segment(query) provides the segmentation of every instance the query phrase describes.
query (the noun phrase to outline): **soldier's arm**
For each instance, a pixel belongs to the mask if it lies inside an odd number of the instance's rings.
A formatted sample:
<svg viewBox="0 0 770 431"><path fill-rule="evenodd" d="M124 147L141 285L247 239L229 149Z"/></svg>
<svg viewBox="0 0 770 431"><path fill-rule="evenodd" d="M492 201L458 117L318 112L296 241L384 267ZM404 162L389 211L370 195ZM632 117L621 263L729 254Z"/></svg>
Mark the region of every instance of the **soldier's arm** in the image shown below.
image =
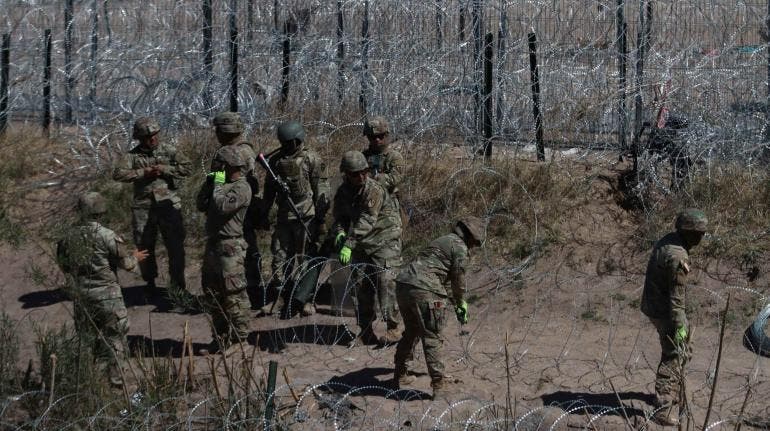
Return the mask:
<svg viewBox="0 0 770 431"><path fill-rule="evenodd" d="M269 174L265 176L265 183L263 197L262 196L261 212L265 218L269 214L270 210L274 203L277 196L279 185Z"/></svg>
<svg viewBox="0 0 770 431"><path fill-rule="evenodd" d="M377 176L378 182L385 187L388 192L391 193L395 190L397 190L403 180L403 175L405 162L403 157L398 151L390 151L391 159L389 165L389 172L380 172Z"/></svg>
<svg viewBox="0 0 770 431"><path fill-rule="evenodd" d="M103 240L105 241L109 254L110 259L117 263L117 266L127 271L131 271L136 267L138 262L135 256L127 250L123 239L112 231L104 234Z"/></svg>
<svg viewBox="0 0 770 431"><path fill-rule="evenodd" d="M686 307L685 301L686 295L686 285L690 268L688 258L682 257L675 263L676 267L674 270L671 296L671 319L674 324L675 328L687 326Z"/></svg>
<svg viewBox="0 0 770 431"><path fill-rule="evenodd" d="M315 217L319 219L323 219L328 211L330 204L329 198L330 194L330 190L325 163L318 155L314 154L310 159L310 182L312 190L315 213Z"/></svg>
<svg viewBox="0 0 770 431"><path fill-rule="evenodd" d="M451 290L451 295L455 302L455 304L459 304L463 299L466 288L465 277L468 264L468 255L467 248L457 246L453 246L450 254L451 262L449 269L449 278Z"/></svg>
<svg viewBox="0 0 770 431"><path fill-rule="evenodd" d="M159 168L163 175L175 179L182 179L188 177L192 171L192 163L187 156L178 151L174 151L171 155L168 164L160 165Z"/></svg>
<svg viewBox="0 0 770 431"><path fill-rule="evenodd" d="M383 205L386 192L378 187L371 187L366 195L362 196L363 201L360 206L362 209L361 213L353 219L347 233L347 244L351 249L355 248L356 243L366 237L373 229L376 223Z"/></svg>
<svg viewBox="0 0 770 431"><path fill-rule="evenodd" d="M251 197L251 193L247 183L244 182L240 183L233 183L221 185L215 184L212 197L215 207L219 213L226 215L233 213L244 207L249 205Z"/></svg>
<svg viewBox="0 0 770 431"><path fill-rule="evenodd" d="M213 181L207 179L201 186L196 196L196 207L198 211L205 212L207 211L210 204L210 200L212 196L213 190Z"/></svg>
<svg viewBox="0 0 770 431"><path fill-rule="evenodd" d="M129 153L124 155L115 167L113 171L113 178L115 181L126 182L132 182L138 179L144 178L145 171L144 168L136 168L134 165L134 159L133 155Z"/></svg>

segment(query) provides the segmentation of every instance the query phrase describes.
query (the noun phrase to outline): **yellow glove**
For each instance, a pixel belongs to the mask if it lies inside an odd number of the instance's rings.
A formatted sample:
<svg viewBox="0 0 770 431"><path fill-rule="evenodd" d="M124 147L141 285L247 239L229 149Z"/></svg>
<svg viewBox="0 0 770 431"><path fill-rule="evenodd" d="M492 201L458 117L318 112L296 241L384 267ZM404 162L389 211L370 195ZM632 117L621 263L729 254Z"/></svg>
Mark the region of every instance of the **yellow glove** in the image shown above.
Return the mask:
<svg viewBox="0 0 770 431"><path fill-rule="evenodd" d="M214 172L209 172L208 176L213 178L215 184L224 184L226 181L226 175L225 171L216 171Z"/></svg>
<svg viewBox="0 0 770 431"><path fill-rule="evenodd" d="M468 309L467 311L468 305L465 300L461 300L455 307L456 317L459 323L463 324L467 324L469 320L468 317Z"/></svg>
<svg viewBox="0 0 770 431"><path fill-rule="evenodd" d="M674 340L677 343L683 343L687 340L688 332L686 326L681 326L676 330Z"/></svg>
<svg viewBox="0 0 770 431"><path fill-rule="evenodd" d="M349 247L345 246L343 246L340 251L339 254L339 259L341 264L346 265L350 263L351 259L352 251Z"/></svg>
<svg viewBox="0 0 770 431"><path fill-rule="evenodd" d="M346 236L345 232L340 232L336 235L335 239L335 243L334 243L336 248L340 248L344 245L346 237Z"/></svg>

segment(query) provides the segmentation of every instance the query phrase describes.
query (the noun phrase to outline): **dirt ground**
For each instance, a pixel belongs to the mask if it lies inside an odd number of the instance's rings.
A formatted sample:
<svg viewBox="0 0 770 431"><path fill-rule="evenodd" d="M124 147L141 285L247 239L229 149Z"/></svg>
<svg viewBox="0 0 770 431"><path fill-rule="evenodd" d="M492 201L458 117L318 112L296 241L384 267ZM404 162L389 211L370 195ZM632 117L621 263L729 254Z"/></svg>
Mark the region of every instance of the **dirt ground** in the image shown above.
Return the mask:
<svg viewBox="0 0 770 431"><path fill-rule="evenodd" d="M505 405L510 405L520 429L627 429L626 420L635 428L660 429L644 420L653 399L653 380L660 352L655 330L638 309L648 252L629 239L635 225L631 215L616 205L611 179L619 173L609 161L601 170L574 180L591 180L592 205L574 211L561 228L563 240L548 247L541 256L528 262L502 262L482 250L475 254L468 284L475 299L470 306L470 323L463 328L451 317L446 329L445 360L448 373L461 381L452 400L431 401L429 380L420 347L415 362L419 376L412 390L393 391L392 382L394 347L346 347L350 330L355 331L355 320L331 309L327 294L319 294L319 314L284 321L272 316L252 319L249 342L254 353L253 372L265 376L269 361L277 361L279 369L276 399L280 416L295 429L345 428L352 423L353 429L486 429L496 425L503 430ZM758 356L743 347L743 335L767 292L767 267L762 267L759 278L749 283L741 269L726 262L700 259L695 254L690 300L694 357L687 369L687 389L697 430L704 421L713 382L719 337L719 314L729 293L732 299L717 388L710 420L715 429L731 429L745 399L748 381L752 388L745 414L770 420L767 398L770 394L770 359ZM27 243L15 249L5 245L0 248L0 309L17 321L22 344L19 368L35 357L35 327L55 327L71 321L71 304L58 292L33 282L38 269L50 275L48 285L55 286L57 273L47 244ZM123 272L120 276L129 312L131 341L153 347L158 355L181 356L183 327L187 323L195 349L211 341L206 315L175 315L143 302L139 275ZM345 411L332 412L325 404L321 386L335 389L337 398L349 401ZM199 266L193 255L188 266L188 285L199 290ZM207 358L195 356L195 372L201 380L209 374Z"/></svg>

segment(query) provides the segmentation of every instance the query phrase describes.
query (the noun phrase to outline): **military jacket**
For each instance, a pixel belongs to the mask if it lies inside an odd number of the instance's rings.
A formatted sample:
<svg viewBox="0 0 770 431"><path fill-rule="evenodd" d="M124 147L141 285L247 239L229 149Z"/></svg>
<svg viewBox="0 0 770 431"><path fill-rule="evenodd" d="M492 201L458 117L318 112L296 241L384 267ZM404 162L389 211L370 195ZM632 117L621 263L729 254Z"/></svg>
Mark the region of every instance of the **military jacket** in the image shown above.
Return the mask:
<svg viewBox="0 0 770 431"><path fill-rule="evenodd" d="M126 250L123 239L114 232L95 221L90 221L72 229L67 236L57 243L57 261L62 270L74 278L77 287L92 288L112 286L118 283L116 272L118 267L127 270L132 270L137 264L136 258Z"/></svg>
<svg viewBox="0 0 770 431"><path fill-rule="evenodd" d="M367 177L363 186L358 189L346 182L339 187L335 195L333 212L335 221L334 228L335 236L342 231L346 233L346 245L356 252L361 252L371 256L376 255L385 259L400 258L401 218L397 208L387 191L376 181L371 178ZM384 247L392 243L397 242L397 250L388 250Z"/></svg>
<svg viewBox="0 0 770 431"><path fill-rule="evenodd" d="M293 154L287 155L280 151L271 157L268 162L272 170L287 187L289 191L289 195L304 219L313 217L324 218L328 210L330 190L325 164L316 152L303 147ZM297 219L288 202L284 197L280 196L283 192L280 184L268 174L265 181L264 202L264 209L266 213L277 199L278 208L277 217L279 221Z"/></svg>
<svg viewBox="0 0 770 431"><path fill-rule="evenodd" d="M191 162L171 145L161 143L154 149L149 149L141 145L136 146L125 155L113 171L113 180L133 183L134 208L149 208L157 204L164 204L169 202L177 208L181 208L181 200L177 194L178 182L191 174ZM159 164L162 172L160 176L153 178L144 178L144 168Z"/></svg>
<svg viewBox="0 0 770 431"><path fill-rule="evenodd" d="M205 228L209 240L216 240L232 238L238 238L243 236L243 222L249 205L251 201L251 189L245 178L241 177L237 180L229 183L217 184L210 180L205 181L197 196L197 209L207 213Z"/></svg>
<svg viewBox="0 0 770 431"><path fill-rule="evenodd" d="M259 186L258 174L256 170L256 160L257 156L251 144L243 138L233 144L227 144L230 145L235 145L243 159L247 161L247 164L245 172L247 181L252 189L252 195L258 194ZM224 167L217 157L219 150L216 151L211 163L211 172L222 171Z"/></svg>
<svg viewBox="0 0 770 431"><path fill-rule="evenodd" d="M469 250L462 238L455 233L450 233L434 240L425 248L417 256L410 264L403 268L396 278L396 282L410 285L419 289L429 291L439 296L453 299L456 303L463 299L465 288L465 275L469 258Z"/></svg>
<svg viewBox="0 0 770 431"><path fill-rule="evenodd" d="M363 153L367 160L372 177L376 179L392 196L396 196L403 180L404 162L404 158L398 151L387 148L383 152L378 152L368 147Z"/></svg>
<svg viewBox="0 0 770 431"><path fill-rule="evenodd" d="M689 255L679 234L673 231L660 239L655 245L647 266L643 293L641 303L641 311L650 318L661 319L670 319L675 327L686 326L687 322L685 310L685 289L688 273L690 272Z"/></svg>

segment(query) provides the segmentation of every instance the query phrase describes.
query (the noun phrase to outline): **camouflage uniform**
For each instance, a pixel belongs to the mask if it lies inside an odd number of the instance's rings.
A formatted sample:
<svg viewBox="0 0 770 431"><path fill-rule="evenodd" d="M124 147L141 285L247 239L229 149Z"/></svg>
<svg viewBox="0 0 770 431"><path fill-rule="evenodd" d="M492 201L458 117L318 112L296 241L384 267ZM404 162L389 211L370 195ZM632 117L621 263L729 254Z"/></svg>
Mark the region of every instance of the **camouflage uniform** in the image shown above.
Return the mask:
<svg viewBox="0 0 770 431"><path fill-rule="evenodd" d="M375 318L375 295L379 299L381 315L389 331L395 331L399 324L399 316L396 308L395 289L392 271L401 265L401 219L396 206L384 187L372 178L367 177L362 187L358 189L346 181L338 188L334 200L335 237L340 233L346 234L345 245L352 250L352 262L358 273L358 283L356 294L358 324L362 334L372 335L372 323Z"/></svg>
<svg viewBox="0 0 770 431"><path fill-rule="evenodd" d="M399 188L403 180L403 174L405 163L404 159L400 152L390 148L387 143L383 145L370 144L370 146L363 151L369 165L370 175L382 185L390 195L396 206L400 209L400 204L398 196ZM369 136L383 134L389 134L389 126L385 118L376 115L366 122L364 129L364 136Z"/></svg>
<svg viewBox="0 0 770 431"><path fill-rule="evenodd" d="M248 333L248 299L245 292L246 284L244 273L244 262L246 251L246 243L243 238L243 224L251 199L251 188L243 175L237 180L223 184L218 184L208 179L197 195L197 209L207 213L205 229L207 236L202 267L202 286L209 303L212 316L214 340L222 347L245 340ZM245 173L246 163L238 151L230 146L220 150L219 156L230 166L241 166L241 172Z"/></svg>
<svg viewBox="0 0 770 431"><path fill-rule="evenodd" d="M251 144L242 135L244 128L239 114L234 112L224 112L217 115L213 121L214 125L219 131L227 131L222 134L221 148L228 146L233 146L238 149L246 164L245 170L246 174L246 180L250 187L252 195L252 199L244 219L244 238L247 244L245 263L245 273L247 285L247 292L253 308L258 300L258 288L261 283L261 255L258 248L256 233L256 222L259 215L259 180L256 168L256 160L257 156ZM213 157L210 171L215 172L223 169L218 152Z"/></svg>
<svg viewBox="0 0 770 431"><path fill-rule="evenodd" d="M191 162L173 146L161 143L155 149L141 144L128 151L113 171L113 180L133 183L132 219L134 242L138 248L147 250L150 254L148 258L139 264L143 280L152 286L158 274L155 256L155 247L159 230L168 254L170 279L172 284L182 289L186 287L184 274L185 268L185 252L184 248L185 232L181 211L181 201L176 191L180 181L191 174ZM134 138L156 135L160 129L154 119L142 118L136 121L134 129ZM160 172L158 176L146 177L145 168L158 165Z"/></svg>
<svg viewBox="0 0 770 431"><path fill-rule="evenodd" d="M689 336L680 341L676 340L677 329L684 328L687 332L688 322L685 310L686 292L686 285L690 268L688 245L679 221L688 212L684 212L678 217L677 230L666 235L656 243L648 263L646 271L644 288L641 301L641 310L650 320L657 330L661 347L661 358L657 369L655 387L658 407L669 407L678 403L680 384L680 372L689 359ZM705 231L705 218L700 211L692 213L702 218L701 228Z"/></svg>
<svg viewBox="0 0 770 431"><path fill-rule="evenodd" d="M86 335L94 340L94 354L97 360L110 363L114 366L122 363L125 357L127 344L126 336L129 328L127 312L116 273L118 267L131 271L137 264L136 258L127 251L121 237L95 220L85 220L73 229L57 244L57 259L62 271L67 275L66 294L73 301L75 327L80 336ZM81 203L88 200L103 199L96 193L89 193L81 197Z"/></svg>

